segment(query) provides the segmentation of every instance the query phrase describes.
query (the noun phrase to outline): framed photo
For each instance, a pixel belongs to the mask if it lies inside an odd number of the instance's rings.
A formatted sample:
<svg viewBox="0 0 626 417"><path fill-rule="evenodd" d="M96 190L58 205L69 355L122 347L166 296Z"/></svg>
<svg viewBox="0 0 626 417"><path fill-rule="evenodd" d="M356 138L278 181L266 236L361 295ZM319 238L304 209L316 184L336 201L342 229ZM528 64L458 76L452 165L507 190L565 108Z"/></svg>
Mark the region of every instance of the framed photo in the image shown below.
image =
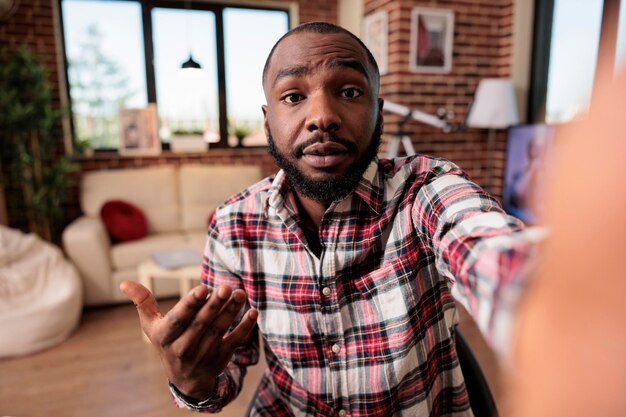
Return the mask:
<svg viewBox="0 0 626 417"><path fill-rule="evenodd" d="M158 134L158 129L157 110L155 104L150 104L143 108L125 108L121 109L119 114L120 134L120 141L119 154L127 156L144 156L157 155L161 153L161 143Z"/></svg>
<svg viewBox="0 0 626 417"><path fill-rule="evenodd" d="M375 13L365 16L363 20L362 33L362 37L363 41L374 57L379 67L380 74L383 75L388 72L388 15L386 11L380 11Z"/></svg>
<svg viewBox="0 0 626 417"><path fill-rule="evenodd" d="M447 10L424 8L413 8L411 16L410 70L413 72L426 73L446 73L451 71L452 65L452 61L454 14L452 10Z"/></svg>

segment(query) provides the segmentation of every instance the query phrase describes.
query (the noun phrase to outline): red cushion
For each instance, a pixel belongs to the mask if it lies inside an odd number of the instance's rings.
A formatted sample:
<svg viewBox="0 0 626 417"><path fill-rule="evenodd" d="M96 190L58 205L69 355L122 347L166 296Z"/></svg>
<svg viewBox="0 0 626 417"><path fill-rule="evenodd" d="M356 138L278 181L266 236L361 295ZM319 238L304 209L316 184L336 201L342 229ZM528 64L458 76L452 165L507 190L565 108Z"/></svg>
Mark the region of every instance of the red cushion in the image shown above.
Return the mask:
<svg viewBox="0 0 626 417"><path fill-rule="evenodd" d="M112 200L105 203L100 210L100 214L106 229L113 239L120 241L129 241L139 239L147 235L147 221L143 212L137 207L127 202L119 200Z"/></svg>

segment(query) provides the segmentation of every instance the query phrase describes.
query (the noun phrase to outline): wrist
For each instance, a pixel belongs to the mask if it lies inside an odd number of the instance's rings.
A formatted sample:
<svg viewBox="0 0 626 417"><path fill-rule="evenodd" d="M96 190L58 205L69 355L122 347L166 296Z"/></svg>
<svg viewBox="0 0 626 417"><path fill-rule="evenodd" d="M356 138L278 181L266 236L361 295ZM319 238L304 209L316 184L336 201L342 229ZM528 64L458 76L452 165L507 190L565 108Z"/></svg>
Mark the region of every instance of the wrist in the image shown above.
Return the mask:
<svg viewBox="0 0 626 417"><path fill-rule="evenodd" d="M170 385L174 388L175 391L184 401L194 405L198 405L216 396L218 386L217 382L217 378L215 378L204 384L201 388L197 389L193 389L187 390L176 385L170 381Z"/></svg>

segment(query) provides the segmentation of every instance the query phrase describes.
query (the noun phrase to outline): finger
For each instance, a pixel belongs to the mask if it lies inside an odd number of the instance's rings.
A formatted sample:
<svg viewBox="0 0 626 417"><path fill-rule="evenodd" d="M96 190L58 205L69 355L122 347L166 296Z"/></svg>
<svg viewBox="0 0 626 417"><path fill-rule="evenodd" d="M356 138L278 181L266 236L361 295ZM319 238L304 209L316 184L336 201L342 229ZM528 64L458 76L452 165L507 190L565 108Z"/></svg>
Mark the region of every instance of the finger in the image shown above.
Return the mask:
<svg viewBox="0 0 626 417"><path fill-rule="evenodd" d="M170 344L183 333L195 317L197 313L206 302L210 291L206 286L202 285L194 288L187 294L165 315L165 319L159 325L158 330L155 331L155 337L162 346Z"/></svg>
<svg viewBox="0 0 626 417"><path fill-rule="evenodd" d="M198 346L200 339L206 335L210 337L217 336L217 331L213 327L213 322L220 314L223 308L230 299L232 292L231 286L226 285L222 285L212 292L211 296L200 309L181 335L176 339L177 348L181 350L185 350L189 349L193 346Z"/></svg>
<svg viewBox="0 0 626 417"><path fill-rule="evenodd" d="M226 349L233 351L244 342L257 323L258 313L257 309L249 309L244 315L240 323L223 339L223 343Z"/></svg>
<svg viewBox="0 0 626 417"><path fill-rule="evenodd" d="M212 324L215 334L221 338L229 329L241 311L246 301L246 293L242 290L237 290L232 293L230 298L214 320Z"/></svg>
<svg viewBox="0 0 626 417"><path fill-rule="evenodd" d="M148 329L150 329L155 321L161 318L162 316L155 298L151 292L144 286L136 282L129 280L124 280L120 285L120 289L135 305L137 309L143 330L147 333Z"/></svg>

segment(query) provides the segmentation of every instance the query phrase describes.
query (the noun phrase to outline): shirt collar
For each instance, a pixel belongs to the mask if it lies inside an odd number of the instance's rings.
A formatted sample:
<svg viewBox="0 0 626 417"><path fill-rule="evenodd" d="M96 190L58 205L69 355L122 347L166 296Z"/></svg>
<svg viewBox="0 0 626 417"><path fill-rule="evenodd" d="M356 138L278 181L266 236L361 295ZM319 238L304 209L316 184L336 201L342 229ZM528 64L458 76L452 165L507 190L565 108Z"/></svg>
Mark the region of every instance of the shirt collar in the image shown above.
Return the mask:
<svg viewBox="0 0 626 417"><path fill-rule="evenodd" d="M380 162L377 156L370 164L364 174L353 193L360 197L377 214L381 214L384 208L384 180L382 177L383 174L379 166Z"/></svg>
<svg viewBox="0 0 626 417"><path fill-rule="evenodd" d="M382 177L383 173L379 168L380 161L376 156L368 167L352 194L356 195L360 198L375 212L379 214L383 211L385 203L384 200L384 180ZM277 208L289 199L289 194L293 189L286 176L282 168L276 175L268 191L266 210L270 207Z"/></svg>

